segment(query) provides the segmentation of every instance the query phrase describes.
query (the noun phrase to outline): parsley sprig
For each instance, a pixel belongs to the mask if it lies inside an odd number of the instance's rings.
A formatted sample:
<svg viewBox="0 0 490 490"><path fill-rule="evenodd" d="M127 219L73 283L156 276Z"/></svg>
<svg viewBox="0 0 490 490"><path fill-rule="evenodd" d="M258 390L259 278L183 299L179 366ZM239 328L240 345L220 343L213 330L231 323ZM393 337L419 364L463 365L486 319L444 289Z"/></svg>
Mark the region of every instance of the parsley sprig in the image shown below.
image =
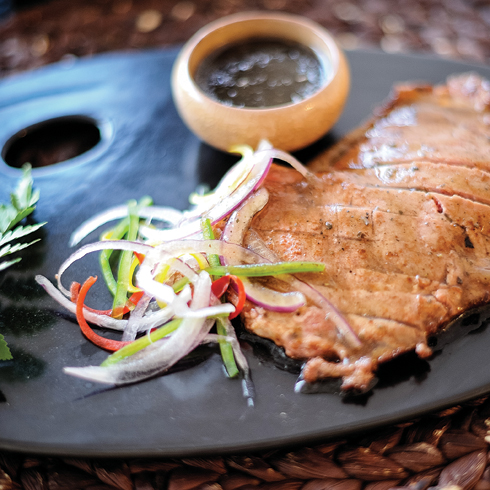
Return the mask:
<svg viewBox="0 0 490 490"><path fill-rule="evenodd" d="M36 239L30 242L14 242L34 232L43 226L45 222L32 225L24 225L20 222L32 213L39 198L39 191L33 189L33 182L31 174L31 166L27 164L23 166L23 175L14 192L10 194L10 204L0 204L0 259L24 249L40 240ZM12 358L11 354L3 335L0 334L0 360L7 360ZM0 261L0 272L21 260L22 258L18 257L13 259Z"/></svg>
<svg viewBox="0 0 490 490"><path fill-rule="evenodd" d="M36 203L39 199L39 191L33 189L33 182L31 174L31 166L27 164L23 166L23 175L15 191L10 194L11 204L0 204L0 259L6 256L22 250L39 241L39 238L28 243L11 243L17 240L36 231L46 223L23 226L20 222L34 211ZM0 271L20 261L21 257L10 260L5 260L0 263Z"/></svg>

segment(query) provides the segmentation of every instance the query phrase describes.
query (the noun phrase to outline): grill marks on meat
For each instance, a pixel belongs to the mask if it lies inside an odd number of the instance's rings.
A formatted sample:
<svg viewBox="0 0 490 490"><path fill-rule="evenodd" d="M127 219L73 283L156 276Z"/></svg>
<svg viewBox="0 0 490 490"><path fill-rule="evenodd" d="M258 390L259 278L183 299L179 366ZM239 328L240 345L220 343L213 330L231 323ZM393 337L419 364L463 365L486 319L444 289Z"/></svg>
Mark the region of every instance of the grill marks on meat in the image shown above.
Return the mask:
<svg viewBox="0 0 490 490"><path fill-rule="evenodd" d="M326 377L342 377L343 389L367 390L371 387L377 365L414 348L421 358L431 355L426 339L466 310L489 301L490 263L490 84L472 73L449 78L446 86L399 86L389 101L370 122L310 164L319 179L308 183L294 170L274 165L265 183L270 195L269 203L253 220L251 227L282 260L320 260L327 266L323 274L303 274L301 278L313 285L341 311L362 342L361 348L352 348L342 341L325 311L310 304L291 314L272 312L249 304L243 316L246 328L283 346L289 357L307 360L302 376L309 382Z"/></svg>

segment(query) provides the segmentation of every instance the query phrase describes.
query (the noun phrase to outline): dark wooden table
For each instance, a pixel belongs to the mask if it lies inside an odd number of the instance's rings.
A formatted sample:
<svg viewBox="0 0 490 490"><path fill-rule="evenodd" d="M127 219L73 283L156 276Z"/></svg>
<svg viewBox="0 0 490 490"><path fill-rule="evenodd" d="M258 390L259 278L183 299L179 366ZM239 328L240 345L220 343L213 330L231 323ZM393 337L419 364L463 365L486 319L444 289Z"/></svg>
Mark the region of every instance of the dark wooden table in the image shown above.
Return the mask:
<svg viewBox="0 0 490 490"><path fill-rule="evenodd" d="M286 452L279 450L265 454L233 455L204 459L93 460L0 453L0 489L89 489L93 490L112 489L224 489L290 489L383 490L395 487L407 487L422 490L432 487L489 490L488 442L490 438L490 400L485 398L404 424L386 428L376 434ZM346 49L372 48L392 52L435 53L439 56L488 63L490 59L490 2L483 0L363 0L180 0L54 0L49 2L14 3L15 9L0 20L0 76L5 77L69 57L84 57L107 51L134 50L182 43L203 25L221 16L244 10L277 10L300 14L311 18L331 30Z"/></svg>

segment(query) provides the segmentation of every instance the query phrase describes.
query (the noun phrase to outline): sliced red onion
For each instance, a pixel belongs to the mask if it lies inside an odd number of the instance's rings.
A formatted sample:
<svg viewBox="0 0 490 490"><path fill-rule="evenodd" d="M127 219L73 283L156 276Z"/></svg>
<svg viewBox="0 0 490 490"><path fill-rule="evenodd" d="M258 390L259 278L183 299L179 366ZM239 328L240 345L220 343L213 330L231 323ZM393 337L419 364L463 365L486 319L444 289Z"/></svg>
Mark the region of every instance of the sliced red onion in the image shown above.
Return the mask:
<svg viewBox="0 0 490 490"><path fill-rule="evenodd" d="M104 367L99 366L77 367L70 367L64 368L64 372L90 381L120 385L137 382L165 371L181 359L199 345L209 332L215 320L196 318L185 318L179 328L167 339L163 342L157 341L139 352L113 365ZM208 274L204 271L199 274L199 278L194 285L194 294L190 308L195 311L208 306L211 292L211 280Z"/></svg>
<svg viewBox="0 0 490 490"><path fill-rule="evenodd" d="M212 224L217 223L232 212L253 192L260 186L268 172L272 161L264 156L264 158L257 158L255 164L250 173L249 178L229 195L220 200L208 211L189 221L185 221L177 228L166 230L159 230L144 226L140 227L140 233L146 239L152 241L162 241L177 240L195 235L201 233L201 219L209 218Z"/></svg>
<svg viewBox="0 0 490 490"><path fill-rule="evenodd" d="M281 279L289 283L292 288L300 292L313 303L327 312L327 314L336 326L339 333L349 345L355 348L359 348L362 344L356 333L335 306L315 288L309 284L297 278L293 275L281 275ZM247 242L247 246L254 250L262 256L268 261L272 262L276 262L280 259L266 245L256 233L249 233L249 239Z"/></svg>
<svg viewBox="0 0 490 490"><path fill-rule="evenodd" d="M278 256L269 248L255 230L249 228L246 241L244 244L246 247L252 250L263 258L265 262L278 262L279 260Z"/></svg>
<svg viewBox="0 0 490 490"><path fill-rule="evenodd" d="M290 154L281 150L274 148L268 140L262 140L259 144L256 153L265 152L272 159L280 160L291 165L291 166L305 177L312 178L317 178L314 173L310 172L303 164Z"/></svg>
<svg viewBox="0 0 490 490"><path fill-rule="evenodd" d="M294 292L282 293L253 282L246 278L242 278L243 285L248 299L259 306L272 311L285 312L291 312L306 304L306 300L303 294L299 292ZM222 240L226 241L230 243L241 244L255 214L261 210L267 204L269 195L265 188L261 188L247 199L230 217L223 231ZM230 264L226 257L222 257L222 262L226 265Z"/></svg>
<svg viewBox="0 0 490 490"><path fill-rule="evenodd" d="M251 302L268 310L286 313L295 311L306 304L305 296L300 291L293 291L285 293L279 292L252 282L247 277L241 278L247 297Z"/></svg>
<svg viewBox="0 0 490 490"><path fill-rule="evenodd" d="M75 246L88 235L101 226L111 221L124 218L128 215L128 205L121 205L109 209L92 217L80 225L72 234L69 241L69 247ZM145 219L162 221L172 226L176 226L183 218L183 213L171 207L155 206L148 206L137 209L138 216Z"/></svg>
<svg viewBox="0 0 490 490"><path fill-rule="evenodd" d="M285 280L292 281L290 283L293 288L301 292L313 303L327 312L327 316L334 324L337 328L340 334L351 347L358 348L362 346L360 339L341 313L333 304L314 287L308 283L299 279L294 276L289 276L289 278L285 278Z"/></svg>
<svg viewBox="0 0 490 490"><path fill-rule="evenodd" d="M230 195L250 177L252 169L256 163L254 157L254 153L251 147L244 147L241 159L227 171L213 191L207 194L201 196L196 194L192 194L189 199L191 203L195 205L194 209L184 212L184 220L190 220L199 217L208 211L224 198Z"/></svg>
<svg viewBox="0 0 490 490"><path fill-rule="evenodd" d="M199 206L185 214L185 220L177 227L167 230L160 230L144 226L140 228L141 235L150 241L161 241L176 240L197 235L201 230L200 219L209 218L213 224L221 220L235 210L249 195L260 187L268 174L272 161L274 157L288 163L305 177L313 178L315 176L295 158L290 154L274 148L266 141L261 141L258 150L249 157L244 158L233 167L223 178L213 197L208 199L203 206ZM236 186L231 183L241 171L247 177L240 181L240 185ZM248 166L252 159L253 165L249 172ZM245 170L240 170L242 165Z"/></svg>

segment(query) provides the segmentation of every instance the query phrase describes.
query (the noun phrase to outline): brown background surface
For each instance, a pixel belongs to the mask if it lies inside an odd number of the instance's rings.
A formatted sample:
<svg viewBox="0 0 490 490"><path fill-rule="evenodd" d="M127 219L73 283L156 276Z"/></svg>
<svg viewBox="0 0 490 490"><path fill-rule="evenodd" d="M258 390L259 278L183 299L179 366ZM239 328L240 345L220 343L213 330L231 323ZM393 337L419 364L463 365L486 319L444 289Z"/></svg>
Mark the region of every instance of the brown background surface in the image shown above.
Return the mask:
<svg viewBox="0 0 490 490"><path fill-rule="evenodd" d="M0 453L0 489L101 489L224 489L292 489L381 490L402 487L424 490L430 487L490 490L490 469L488 465L488 442L490 438L490 402L485 399L399 426L389 427L379 433L290 452L277 451L265 454L227 456L207 459L167 460L83 460ZM305 15L330 29L346 49L371 48L392 52L424 52L446 57L488 63L490 56L490 1L358 0L346 1L324 0L182 0L53 0L14 12L0 21L0 76L4 77L66 58L88 56L101 52L119 50L135 50L183 43L198 29L213 19L243 10L278 10Z"/></svg>
<svg viewBox="0 0 490 490"><path fill-rule="evenodd" d="M7 75L14 72L33 68L71 56L89 56L99 52L115 50L134 50L151 47L172 45L186 41L195 31L213 19L236 12L248 10L277 10L299 14L309 17L331 30L346 49L375 48L390 52L431 52L442 56L484 62L490 58L490 3L486 0L355 0L349 1L329 0L76 0L54 0L21 10L0 21L0 74Z"/></svg>

